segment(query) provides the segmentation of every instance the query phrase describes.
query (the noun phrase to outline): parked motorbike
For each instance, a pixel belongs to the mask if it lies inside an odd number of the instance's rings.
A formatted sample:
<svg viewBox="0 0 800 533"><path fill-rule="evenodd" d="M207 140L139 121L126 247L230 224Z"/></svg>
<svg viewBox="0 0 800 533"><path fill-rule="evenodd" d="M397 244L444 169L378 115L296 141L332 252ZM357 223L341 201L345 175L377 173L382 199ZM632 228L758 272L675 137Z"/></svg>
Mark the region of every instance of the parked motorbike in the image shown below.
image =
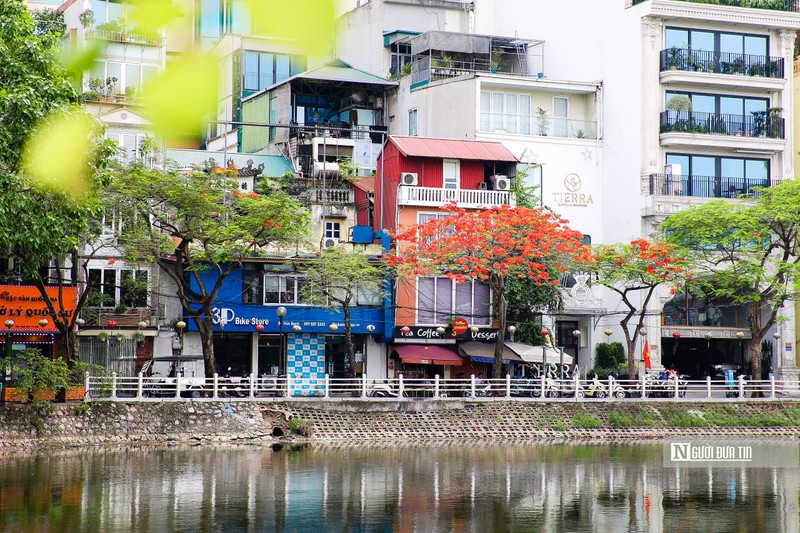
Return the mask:
<svg viewBox="0 0 800 533"><path fill-rule="evenodd" d="M653 398L670 398L675 396L676 379L677 381L679 397L685 397L688 384L687 380L688 376L684 374L672 374L671 376L666 372L659 372L657 373L650 373L646 374L644 379L645 391L645 396ZM641 396L641 384L637 384L637 390Z"/></svg>
<svg viewBox="0 0 800 533"><path fill-rule="evenodd" d="M243 375L242 372L233 372L231 367L228 367L225 373L220 376L218 380L218 394L222 397L238 397L243 398L249 395L250 382L249 375Z"/></svg>
<svg viewBox="0 0 800 533"><path fill-rule="evenodd" d="M617 383L613 382L611 393L606 383L600 380L596 374L590 384L582 383L581 384L577 392L579 398L587 397L600 399L608 397L610 394L619 400L625 398L627 393L623 387Z"/></svg>
<svg viewBox="0 0 800 533"><path fill-rule="evenodd" d="M373 382L368 389L367 394L369 397L380 398L388 398L392 397L399 398L400 396L397 386L391 381ZM408 396L404 390L403 391L402 397Z"/></svg>

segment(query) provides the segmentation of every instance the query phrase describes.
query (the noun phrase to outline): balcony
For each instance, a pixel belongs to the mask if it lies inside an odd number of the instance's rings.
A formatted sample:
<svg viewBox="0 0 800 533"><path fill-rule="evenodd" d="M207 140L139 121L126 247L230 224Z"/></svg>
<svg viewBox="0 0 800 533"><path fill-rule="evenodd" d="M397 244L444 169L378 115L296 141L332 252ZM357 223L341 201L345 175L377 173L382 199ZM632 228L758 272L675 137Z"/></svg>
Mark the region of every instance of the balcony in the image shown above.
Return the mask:
<svg viewBox="0 0 800 533"><path fill-rule="evenodd" d="M725 74L743 76L773 78L784 78L784 58L766 56L726 53L702 50L694 50L687 48L671 48L662 50L660 54L660 71L675 70Z"/></svg>
<svg viewBox="0 0 800 533"><path fill-rule="evenodd" d="M480 189L471 190L408 186L399 186L398 205L405 206L415 206L438 207L454 202L460 207L467 208L483 208L504 205L514 205L513 194L509 191L492 191Z"/></svg>
<svg viewBox="0 0 800 533"><path fill-rule="evenodd" d="M489 113L480 113L480 132L502 134L562 138L596 140L597 136L597 122L540 115L533 115Z"/></svg>
<svg viewBox="0 0 800 533"><path fill-rule="evenodd" d="M125 31L114 31L98 29L90 29L85 32L88 39L96 39L114 42L137 44L160 47L164 45L165 41L163 36L156 34L150 34Z"/></svg>
<svg viewBox="0 0 800 533"><path fill-rule="evenodd" d="M139 322L145 322L149 325L154 325L159 317L157 311L152 308L133 308L124 310L115 308L87 307L81 311L81 316L85 321L85 327L107 327L109 321L116 321L118 326L123 327L138 327Z"/></svg>
<svg viewBox="0 0 800 533"><path fill-rule="evenodd" d="M793 12L797 11L798 4L797 0L676 0L687 2L703 4L711 4L723 6L751 8L771 10ZM647 0L632 0L632 5L639 5Z"/></svg>
<svg viewBox="0 0 800 533"><path fill-rule="evenodd" d="M341 189L333 188L329 189L311 189L310 191L309 199L310 203L322 205L323 204L341 206L353 205L354 201L354 193L352 189Z"/></svg>
<svg viewBox="0 0 800 533"><path fill-rule="evenodd" d="M643 176L644 188L651 195L715 198L757 198L761 193L755 188L762 187L769 187L778 185L781 181L732 177L698 176L661 174L651 174Z"/></svg>
<svg viewBox="0 0 800 533"><path fill-rule="evenodd" d="M666 111L661 113L660 120L660 133L677 132L687 133L755 137L764 137L774 139L785 139L785 120L774 113L769 113L765 111L755 112L748 116L740 115L685 111Z"/></svg>

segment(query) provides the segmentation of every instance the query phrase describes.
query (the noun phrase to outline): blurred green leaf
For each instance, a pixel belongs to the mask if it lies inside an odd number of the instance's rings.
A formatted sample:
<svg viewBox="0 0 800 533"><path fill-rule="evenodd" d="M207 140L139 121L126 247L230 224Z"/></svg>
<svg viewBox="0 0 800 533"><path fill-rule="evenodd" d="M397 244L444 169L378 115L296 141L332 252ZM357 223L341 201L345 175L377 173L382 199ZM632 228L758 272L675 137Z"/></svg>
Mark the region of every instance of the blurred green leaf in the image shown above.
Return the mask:
<svg viewBox="0 0 800 533"><path fill-rule="evenodd" d="M163 28L169 26L184 15L183 11L176 5L171 2L166 2L163 0L138 0L130 15L130 20L134 27L143 27L151 31L159 31Z"/></svg>
<svg viewBox="0 0 800 533"><path fill-rule="evenodd" d="M200 131L204 124L203 120L213 115L217 111L219 72L217 59L207 55L185 56L171 62L164 73L148 82L143 88L142 101L148 109L156 135L163 139L172 139L187 133Z"/></svg>
<svg viewBox="0 0 800 533"><path fill-rule="evenodd" d="M334 0L246 0L254 25L261 34L266 34L276 39L296 40L304 46L308 55L323 55L329 52L331 44L334 39L335 21L334 8Z"/></svg>
<svg viewBox="0 0 800 533"><path fill-rule="evenodd" d="M71 110L65 113L61 112L50 116L41 123L26 144L23 151L23 163L28 175L34 184L42 188L61 192L77 198L85 194L89 185L89 173L92 154L93 139L99 126L93 118L78 110Z"/></svg>
<svg viewBox="0 0 800 533"><path fill-rule="evenodd" d="M99 57L102 52L101 41L90 39L85 42L85 46L81 49L73 48L73 52L65 53L62 57L62 63L69 73L76 73L80 74L86 71L90 71L94 66L95 59Z"/></svg>

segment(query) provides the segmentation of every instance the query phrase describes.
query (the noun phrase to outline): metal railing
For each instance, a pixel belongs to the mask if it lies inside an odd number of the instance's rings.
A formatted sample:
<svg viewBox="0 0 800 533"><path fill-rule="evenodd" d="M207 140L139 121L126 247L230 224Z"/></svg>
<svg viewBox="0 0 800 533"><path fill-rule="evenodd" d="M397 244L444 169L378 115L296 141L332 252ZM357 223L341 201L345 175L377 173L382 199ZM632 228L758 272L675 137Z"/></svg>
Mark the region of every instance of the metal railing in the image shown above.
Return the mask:
<svg viewBox="0 0 800 533"><path fill-rule="evenodd" d="M660 71L673 70L690 71L773 78L784 78L784 59L779 57L720 52L674 47L660 51Z"/></svg>
<svg viewBox="0 0 800 533"><path fill-rule="evenodd" d="M86 30L86 37L100 39L108 41L148 45L153 46L163 46L165 42L165 38L160 35L149 35L132 32L118 32L106 30L94 29Z"/></svg>
<svg viewBox="0 0 800 533"><path fill-rule="evenodd" d="M197 400L269 400L274 401L290 399L321 400L350 400L357 398L373 401L426 399L431 400L463 399L491 401L495 400L612 401L649 401L654 399L668 401L735 401L796 398L800 401L800 381L779 381L772 377L767 380L748 380L741 376L734 380L716 380L709 377L703 380L688 380L681 376L667 377L663 374L648 373L635 380L563 378L553 377L518 379L508 375L500 379L480 379L473 375L465 379L443 379L437 376L431 379L410 379L400 376L394 379L374 380L366 378L333 378L327 375L319 379L268 376L236 378L226 378L215 375L209 379L182 377L143 376L127 377L114 374L102 377L87 375L85 384L88 400L151 401L190 399Z"/></svg>
<svg viewBox="0 0 800 533"><path fill-rule="evenodd" d="M157 310L149 307L134 308L123 310L117 308L85 307L81 313L81 318L85 319L85 326L107 326L109 321L116 321L118 326L137 326L141 322L145 322L149 324L159 318Z"/></svg>
<svg viewBox="0 0 800 533"><path fill-rule="evenodd" d="M718 198L739 198L745 196L755 198L760 197L760 192L753 188L775 186L781 182L768 180L743 178L687 175L673 175L655 173L643 176L650 195L657 195Z"/></svg>
<svg viewBox="0 0 800 533"><path fill-rule="evenodd" d="M513 197L510 191L493 191L481 189L450 189L429 187L407 186L400 186L398 196L398 205L409 205L438 207L454 201L461 207L470 208L505 205L513 205Z"/></svg>
<svg viewBox="0 0 800 533"><path fill-rule="evenodd" d="M678 0L687 2L705 4L711 4L734 7L741 7L794 12L798 11L798 5L797 0ZM639 5L647 0L632 0L631 5Z"/></svg>
<svg viewBox="0 0 800 533"><path fill-rule="evenodd" d="M678 132L700 134L712 134L734 136L759 137L785 139L785 119L773 115L766 112L756 112L749 115L720 114L716 113L685 111L673 111L669 110L660 113L660 133Z"/></svg>

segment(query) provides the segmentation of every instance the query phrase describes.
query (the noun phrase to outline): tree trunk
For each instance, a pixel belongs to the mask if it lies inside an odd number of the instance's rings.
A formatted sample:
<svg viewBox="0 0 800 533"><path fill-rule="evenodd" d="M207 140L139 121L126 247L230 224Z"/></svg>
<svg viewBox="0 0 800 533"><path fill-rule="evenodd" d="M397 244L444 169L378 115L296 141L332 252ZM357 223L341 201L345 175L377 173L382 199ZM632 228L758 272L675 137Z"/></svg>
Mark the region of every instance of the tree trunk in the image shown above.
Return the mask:
<svg viewBox="0 0 800 533"><path fill-rule="evenodd" d="M348 377L352 378L355 375L354 370L355 357L354 352L354 346L352 338L350 320L350 310L349 305L343 305L343 309L345 330L345 342L347 351L346 356L348 360L346 362L349 369L348 373Z"/></svg>
<svg viewBox="0 0 800 533"><path fill-rule="evenodd" d="M80 360L78 338L77 334L73 327L67 327L65 332L66 358L65 362L69 363L71 359L72 360Z"/></svg>
<svg viewBox="0 0 800 533"><path fill-rule="evenodd" d="M628 379L635 379L636 367L635 355L636 353L636 341L635 337L632 339L627 340L627 344L628 352L627 357Z"/></svg>
<svg viewBox="0 0 800 533"><path fill-rule="evenodd" d="M752 302L750 305L748 320L751 334L750 347L751 379L756 380L762 379L761 370L761 338L760 333L762 324L761 315L762 310L761 305L757 302ZM755 387L752 394L753 397L761 397L763 394L759 387Z"/></svg>
<svg viewBox="0 0 800 533"><path fill-rule="evenodd" d="M502 362L504 350L504 335L506 328L506 320L507 304L504 289L504 278L498 275L494 288L497 294L498 310L498 336L495 347L494 359L492 367L492 378L497 379L502 378Z"/></svg>
<svg viewBox="0 0 800 533"><path fill-rule="evenodd" d="M206 380L212 378L216 372L216 367L214 351L213 336L213 319L211 314L207 313L193 318L198 327L198 331L200 335L201 339L202 352L204 360L204 368ZM183 346L183 338L180 345Z"/></svg>

